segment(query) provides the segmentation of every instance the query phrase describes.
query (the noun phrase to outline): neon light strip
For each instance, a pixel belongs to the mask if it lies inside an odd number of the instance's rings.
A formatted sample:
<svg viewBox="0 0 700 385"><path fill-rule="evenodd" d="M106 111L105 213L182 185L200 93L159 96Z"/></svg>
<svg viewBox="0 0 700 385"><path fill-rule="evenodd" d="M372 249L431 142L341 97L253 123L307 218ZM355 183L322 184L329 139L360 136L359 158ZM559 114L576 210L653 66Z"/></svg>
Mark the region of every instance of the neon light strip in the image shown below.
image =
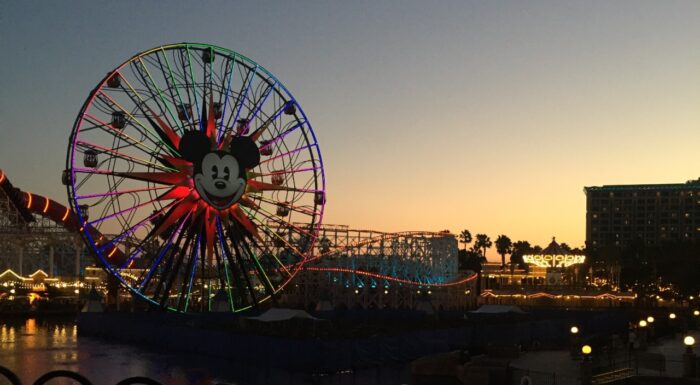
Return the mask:
<svg viewBox="0 0 700 385"><path fill-rule="evenodd" d="M360 275L378 279L382 279L406 284L413 285L423 285L431 287L446 287L458 285L466 283L476 279L476 274L473 274L461 280L448 283L432 283L418 282L386 275L360 270L346 268L328 267L304 267L304 270L313 271L346 273Z"/></svg>
<svg viewBox="0 0 700 385"><path fill-rule="evenodd" d="M44 198L46 201L45 206L42 212L45 214L48 211L50 202L48 198Z"/></svg>
<svg viewBox="0 0 700 385"><path fill-rule="evenodd" d="M28 209L31 208L32 200L32 194L28 192L27 191L28 198L28 202L27 207Z"/></svg>
<svg viewBox="0 0 700 385"><path fill-rule="evenodd" d="M70 211L68 207L66 207L66 209L65 213L60 221L65 222L68 217Z"/></svg>
<svg viewBox="0 0 700 385"><path fill-rule="evenodd" d="M5 179L5 175L3 171L1 169L0 172L0 183L2 183Z"/></svg>
<svg viewBox="0 0 700 385"><path fill-rule="evenodd" d="M556 295L544 292L540 292L531 294L496 294L491 291L486 291L481 294L482 297L508 297L521 298L532 298L534 299L543 297L553 299L563 299L561 298L570 299L614 299L619 300L630 299L634 299L635 297L631 295L627 296L623 295L616 295L609 293L605 293L597 295L584 295L568 294L570 295L562 294Z"/></svg>

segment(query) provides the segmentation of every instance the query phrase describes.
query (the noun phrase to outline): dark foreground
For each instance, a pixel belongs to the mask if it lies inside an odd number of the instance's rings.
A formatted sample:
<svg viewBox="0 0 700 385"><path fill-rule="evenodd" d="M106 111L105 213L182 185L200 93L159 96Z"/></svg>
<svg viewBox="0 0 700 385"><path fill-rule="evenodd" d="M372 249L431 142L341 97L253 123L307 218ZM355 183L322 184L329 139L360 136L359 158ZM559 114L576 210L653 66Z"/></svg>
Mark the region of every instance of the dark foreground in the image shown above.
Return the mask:
<svg viewBox="0 0 700 385"><path fill-rule="evenodd" d="M110 385L132 376L146 376L165 384L201 384L214 383L245 384L286 384L290 385L313 384L399 384L408 383L407 365L381 367L335 373L312 373L265 367L213 357L208 355L177 352L152 347L147 349L78 335L78 327L72 319L54 318L0 320L0 364L14 371L25 384L30 384L46 372L53 370L71 370L83 375L96 385ZM51 381L52 384L67 384L71 382ZM5 384L4 379L0 379L0 383ZM170 337L176 340L177 334ZM229 346L233 350L239 347Z"/></svg>

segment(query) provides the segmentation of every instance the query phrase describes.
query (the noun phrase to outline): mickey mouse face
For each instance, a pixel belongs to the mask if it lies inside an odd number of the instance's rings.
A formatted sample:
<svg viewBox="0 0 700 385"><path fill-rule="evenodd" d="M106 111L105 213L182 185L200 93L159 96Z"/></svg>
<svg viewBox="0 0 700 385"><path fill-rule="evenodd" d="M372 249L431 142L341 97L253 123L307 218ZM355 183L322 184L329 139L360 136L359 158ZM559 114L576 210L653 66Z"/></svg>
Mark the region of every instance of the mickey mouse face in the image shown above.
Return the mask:
<svg viewBox="0 0 700 385"><path fill-rule="evenodd" d="M218 209L222 209L228 207L235 202L239 200L245 189L246 182L244 178L240 177L241 171L238 162L235 157L227 153L218 151L207 153L201 161L201 173L194 174L194 184L201 197L208 203Z"/></svg>
<svg viewBox="0 0 700 385"><path fill-rule="evenodd" d="M253 141L247 137L237 137L231 140L230 151L212 150L210 140L202 131L188 131L182 137L180 143L180 152L184 159L192 161L194 166L193 173L194 185L201 198L214 208L221 210L228 208L239 200L245 191L246 183L246 170L259 164L260 158L259 150Z"/></svg>

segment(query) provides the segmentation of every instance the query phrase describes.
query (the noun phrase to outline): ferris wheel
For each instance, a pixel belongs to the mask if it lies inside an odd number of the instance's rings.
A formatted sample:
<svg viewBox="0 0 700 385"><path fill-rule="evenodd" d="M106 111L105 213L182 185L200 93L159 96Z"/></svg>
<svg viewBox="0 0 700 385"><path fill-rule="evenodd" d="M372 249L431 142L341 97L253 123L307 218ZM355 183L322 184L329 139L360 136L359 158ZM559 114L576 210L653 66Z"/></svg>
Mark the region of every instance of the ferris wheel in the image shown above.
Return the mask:
<svg viewBox="0 0 700 385"><path fill-rule="evenodd" d="M135 294L156 306L182 312L201 311L243 311L277 294L296 274L310 254L317 237L326 199L323 163L314 132L301 107L284 85L260 65L234 51L206 44L182 43L157 47L133 56L108 74L89 95L76 120L71 133L63 181L67 186L70 204L80 220L83 239L108 271Z"/></svg>

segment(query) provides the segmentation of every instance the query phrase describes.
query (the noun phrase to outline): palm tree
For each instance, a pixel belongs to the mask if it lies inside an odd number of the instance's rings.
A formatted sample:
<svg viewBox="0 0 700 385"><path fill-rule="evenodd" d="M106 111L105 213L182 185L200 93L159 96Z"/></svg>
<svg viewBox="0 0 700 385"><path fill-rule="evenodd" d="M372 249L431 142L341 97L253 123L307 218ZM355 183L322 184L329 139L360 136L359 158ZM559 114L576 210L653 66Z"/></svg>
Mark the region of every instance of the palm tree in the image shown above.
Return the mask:
<svg viewBox="0 0 700 385"><path fill-rule="evenodd" d="M471 250L462 252L466 256L465 260L464 267L475 272L477 276L476 283L476 294L478 297L481 293L481 288L482 264L487 261L481 254L478 248L474 245Z"/></svg>
<svg viewBox="0 0 700 385"><path fill-rule="evenodd" d="M464 245L464 249L466 252L467 248L467 245L472 242L472 236L469 230L465 229L463 230L462 230L459 236L460 240Z"/></svg>
<svg viewBox="0 0 700 385"><path fill-rule="evenodd" d="M512 264L516 264L522 267L524 263L523 256L531 253L531 247L528 241L517 241L513 243L513 245L510 260Z"/></svg>
<svg viewBox="0 0 700 385"><path fill-rule="evenodd" d="M474 248L478 251L480 251L483 258L486 258L486 250L492 246L492 242L487 234L477 234L476 236L476 240L474 244Z"/></svg>
<svg viewBox="0 0 700 385"><path fill-rule="evenodd" d="M505 270L505 255L512 253L513 247L512 241L508 236L504 235L499 235L496 240L495 243L497 251L501 256L502 262L501 268Z"/></svg>

